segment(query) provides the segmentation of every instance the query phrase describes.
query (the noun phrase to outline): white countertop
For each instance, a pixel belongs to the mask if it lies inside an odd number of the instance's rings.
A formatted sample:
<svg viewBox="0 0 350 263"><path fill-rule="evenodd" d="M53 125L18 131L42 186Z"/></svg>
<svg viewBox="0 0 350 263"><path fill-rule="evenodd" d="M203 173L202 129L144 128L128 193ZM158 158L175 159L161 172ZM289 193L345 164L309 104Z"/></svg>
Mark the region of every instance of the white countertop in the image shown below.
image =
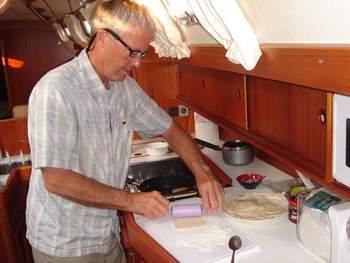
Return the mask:
<svg viewBox="0 0 350 263"><path fill-rule="evenodd" d="M247 263L275 263L273 262L293 263L297 262L306 263L325 262L324 260L310 252L297 240L296 231L296 225L289 221L287 215L281 217L276 219L258 222L253 222L241 221L227 216L222 212L216 215L235 229L236 229L258 244L259 248L236 255L235 262L238 263L242 262ZM232 166L228 165L223 162L221 153L205 147L202 151L208 157L230 177L233 179L233 187L225 188L225 200L228 200L239 194L248 193L274 193L271 189L263 184L287 180L292 178L290 176L259 159L255 158L253 162L244 166ZM253 190L247 190L238 184L236 177L244 173L258 173L266 176L262 184ZM138 215L135 215L136 222L143 225L148 219ZM153 161L154 157L143 156L139 161ZM229 257L212 262L231 262ZM169 158L173 157L174 153L171 153L161 158ZM179 203L182 204L185 200L180 200L172 203L172 205ZM156 237L153 238L158 241Z"/></svg>

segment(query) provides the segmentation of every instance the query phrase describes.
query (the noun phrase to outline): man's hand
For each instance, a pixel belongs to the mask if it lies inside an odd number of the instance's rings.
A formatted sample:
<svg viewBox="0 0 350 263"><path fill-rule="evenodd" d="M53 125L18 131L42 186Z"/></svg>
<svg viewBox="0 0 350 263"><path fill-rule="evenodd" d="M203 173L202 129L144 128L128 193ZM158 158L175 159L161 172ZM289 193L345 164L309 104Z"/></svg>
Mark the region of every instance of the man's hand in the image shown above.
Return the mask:
<svg viewBox="0 0 350 263"><path fill-rule="evenodd" d="M218 181L212 174L204 173L203 174L196 176L196 182L199 193L201 195L202 201L203 206L207 214L217 214L218 210L223 210L224 194L223 188L222 187Z"/></svg>
<svg viewBox="0 0 350 263"><path fill-rule="evenodd" d="M160 218L168 214L169 214L169 201L157 191L150 192L145 192L129 194L131 198L130 203L130 211L134 213L142 215L151 219L155 219Z"/></svg>
<svg viewBox="0 0 350 263"><path fill-rule="evenodd" d="M205 210L208 214L217 213L218 209L223 210L224 192L220 184L212 173L210 169L202 158L202 154L197 145L189 135L189 134L174 121L171 126L166 132L162 134L174 151L178 154L195 176L197 187L202 198L202 203Z"/></svg>

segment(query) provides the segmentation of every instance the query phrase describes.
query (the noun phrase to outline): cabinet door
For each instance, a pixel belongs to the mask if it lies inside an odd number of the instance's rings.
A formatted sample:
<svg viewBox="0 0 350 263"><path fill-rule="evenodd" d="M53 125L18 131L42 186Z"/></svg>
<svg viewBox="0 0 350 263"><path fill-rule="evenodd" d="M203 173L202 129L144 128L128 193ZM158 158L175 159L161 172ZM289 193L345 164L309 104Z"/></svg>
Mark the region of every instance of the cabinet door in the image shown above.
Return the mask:
<svg viewBox="0 0 350 263"><path fill-rule="evenodd" d="M246 127L246 100L244 80L245 76L240 74L217 70L195 67L181 64L183 65L179 65L179 90L180 98L186 98L194 109L200 113L203 112L209 112L214 114L214 118L218 117L244 128Z"/></svg>
<svg viewBox="0 0 350 263"><path fill-rule="evenodd" d="M178 75L177 66L175 63L166 62L162 62L144 61L141 66L133 72L133 76L138 83L141 87L151 98L157 102L157 104L167 112L169 112L169 108L173 107L178 108L179 103L177 100L177 73ZM193 118L191 118L191 114L194 115L190 112L190 116L178 117L180 116L174 116L173 119L181 126L190 133L194 132Z"/></svg>
<svg viewBox="0 0 350 263"><path fill-rule="evenodd" d="M325 114L326 104L326 92L318 90L265 79L253 77L247 77L248 123L248 130L263 136L286 147L289 151L293 151L306 157L317 163L320 167L325 168L326 134L326 126L322 119L321 115Z"/></svg>

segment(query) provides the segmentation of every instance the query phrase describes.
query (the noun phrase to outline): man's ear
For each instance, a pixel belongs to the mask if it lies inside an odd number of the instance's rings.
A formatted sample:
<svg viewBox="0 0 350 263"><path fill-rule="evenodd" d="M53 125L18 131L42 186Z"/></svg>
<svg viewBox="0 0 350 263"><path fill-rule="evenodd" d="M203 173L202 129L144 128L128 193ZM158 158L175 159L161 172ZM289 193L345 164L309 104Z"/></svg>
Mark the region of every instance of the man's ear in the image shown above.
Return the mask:
<svg viewBox="0 0 350 263"><path fill-rule="evenodd" d="M96 45L101 48L105 48L106 46L107 41L108 37L108 32L104 31L105 30L101 30L97 32L95 41L95 45Z"/></svg>

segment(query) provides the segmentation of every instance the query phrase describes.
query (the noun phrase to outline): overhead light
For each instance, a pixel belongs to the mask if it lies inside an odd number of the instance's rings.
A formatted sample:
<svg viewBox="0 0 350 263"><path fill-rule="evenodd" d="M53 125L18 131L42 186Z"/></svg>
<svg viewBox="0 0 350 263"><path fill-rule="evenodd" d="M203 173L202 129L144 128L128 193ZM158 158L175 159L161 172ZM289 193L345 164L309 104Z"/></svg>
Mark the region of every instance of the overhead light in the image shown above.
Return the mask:
<svg viewBox="0 0 350 263"><path fill-rule="evenodd" d="M72 38L72 35L69 29L63 20L60 20L59 22L66 36L70 39Z"/></svg>
<svg viewBox="0 0 350 263"><path fill-rule="evenodd" d="M90 24L85 18L80 11L76 13L76 17L80 20L82 26L87 35L89 35L90 36L92 32L92 28Z"/></svg>
<svg viewBox="0 0 350 263"><path fill-rule="evenodd" d="M8 8L10 5L12 1L13 0L0 0L0 14L4 13Z"/></svg>

